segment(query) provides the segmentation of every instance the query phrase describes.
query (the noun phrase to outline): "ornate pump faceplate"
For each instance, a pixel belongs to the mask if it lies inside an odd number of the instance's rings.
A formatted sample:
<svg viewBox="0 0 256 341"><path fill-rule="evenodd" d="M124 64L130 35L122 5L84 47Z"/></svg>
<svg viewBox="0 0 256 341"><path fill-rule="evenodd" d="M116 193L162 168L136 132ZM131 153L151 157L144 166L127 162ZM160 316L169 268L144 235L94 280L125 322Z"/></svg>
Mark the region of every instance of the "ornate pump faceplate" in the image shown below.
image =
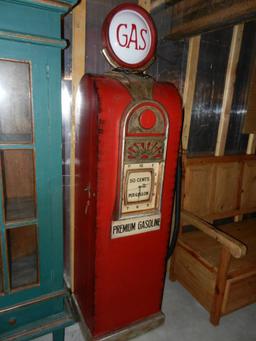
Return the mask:
<svg viewBox="0 0 256 341"><path fill-rule="evenodd" d="M103 52L108 61L112 66L125 69L136 70L134 69L142 70L147 68L152 61L154 57L156 46L156 30L153 22L149 14L144 9L137 5L133 4L124 4L116 7L109 13L103 25Z"/></svg>

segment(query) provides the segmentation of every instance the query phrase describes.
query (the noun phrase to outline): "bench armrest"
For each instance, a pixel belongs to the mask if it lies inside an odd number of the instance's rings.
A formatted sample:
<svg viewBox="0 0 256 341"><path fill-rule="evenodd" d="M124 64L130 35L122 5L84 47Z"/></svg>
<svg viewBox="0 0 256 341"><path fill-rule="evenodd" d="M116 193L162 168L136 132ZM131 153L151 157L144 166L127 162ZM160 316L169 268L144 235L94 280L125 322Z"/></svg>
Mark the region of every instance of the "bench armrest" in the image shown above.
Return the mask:
<svg viewBox="0 0 256 341"><path fill-rule="evenodd" d="M194 226L223 245L226 249L228 249L231 255L236 258L240 258L246 255L247 249L246 245L245 245L239 241L232 237L222 231L218 230L213 226L201 218L185 210L181 210L181 219L184 223L185 222Z"/></svg>

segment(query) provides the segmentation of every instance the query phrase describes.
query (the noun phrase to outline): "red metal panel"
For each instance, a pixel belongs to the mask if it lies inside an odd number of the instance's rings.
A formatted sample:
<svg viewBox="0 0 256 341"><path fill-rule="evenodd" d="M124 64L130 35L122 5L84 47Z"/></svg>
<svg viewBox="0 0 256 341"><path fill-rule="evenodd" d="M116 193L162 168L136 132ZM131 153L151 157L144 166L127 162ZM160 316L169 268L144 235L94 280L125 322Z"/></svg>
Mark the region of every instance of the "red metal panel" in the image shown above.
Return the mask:
<svg viewBox="0 0 256 341"><path fill-rule="evenodd" d="M88 81L84 79L81 86L84 97L84 103L80 111L80 121L78 143L76 184L76 205L77 209L76 218L76 293L87 322L93 334L98 336L126 326L131 323L140 320L160 311L165 273L165 262L168 242L169 238L176 165L181 123L181 106L180 99L175 88L168 84L155 83L153 90L153 99L161 103L168 113L170 124L165 170L165 176L162 195L161 226L160 230L150 232L117 239L111 239L111 224L115 207L119 163L120 141L120 125L122 114L133 99L128 91L119 81L103 77L96 77ZM87 214L83 213L88 198L84 189L89 181L93 190Z"/></svg>

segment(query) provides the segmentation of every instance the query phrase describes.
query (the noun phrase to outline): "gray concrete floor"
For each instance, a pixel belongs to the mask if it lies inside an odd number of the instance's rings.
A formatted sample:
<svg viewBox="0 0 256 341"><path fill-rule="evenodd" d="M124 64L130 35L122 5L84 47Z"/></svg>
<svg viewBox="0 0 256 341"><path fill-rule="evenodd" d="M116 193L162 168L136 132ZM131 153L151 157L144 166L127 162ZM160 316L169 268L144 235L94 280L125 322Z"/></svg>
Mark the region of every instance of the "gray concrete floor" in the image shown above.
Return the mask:
<svg viewBox="0 0 256 341"><path fill-rule="evenodd" d="M166 320L164 325L133 340L139 341L256 341L256 304L251 305L237 311L222 318L219 327L213 327L209 321L209 316L206 310L199 305L187 291L177 282L173 283L166 281L162 311L166 314ZM84 341L78 323L66 329L65 337L65 341ZM35 341L52 341L51 334L37 339Z"/></svg>

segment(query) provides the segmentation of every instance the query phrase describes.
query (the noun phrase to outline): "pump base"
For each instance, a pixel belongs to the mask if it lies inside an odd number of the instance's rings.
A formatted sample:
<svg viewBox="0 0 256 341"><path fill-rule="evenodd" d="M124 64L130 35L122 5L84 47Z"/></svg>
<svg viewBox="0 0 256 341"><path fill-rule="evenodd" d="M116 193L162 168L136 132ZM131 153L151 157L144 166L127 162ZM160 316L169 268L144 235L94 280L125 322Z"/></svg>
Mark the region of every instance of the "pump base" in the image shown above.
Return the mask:
<svg viewBox="0 0 256 341"><path fill-rule="evenodd" d="M162 324L163 324L165 319L165 315L162 312L152 315L145 319L136 323L134 323L122 329L112 332L114 333L107 334L101 337L96 337L90 336L89 340L92 341L118 341L123 340L121 341L129 340L136 337L146 333L151 330L156 328Z"/></svg>
<svg viewBox="0 0 256 341"><path fill-rule="evenodd" d="M165 315L161 312L157 313L137 322L134 323L124 328L114 331L111 333L96 337L92 335L86 323L83 318L76 300L73 295L73 302L80 318L80 324L81 330L85 337L89 341L126 341L146 333L153 329L157 328L164 323L165 319Z"/></svg>

